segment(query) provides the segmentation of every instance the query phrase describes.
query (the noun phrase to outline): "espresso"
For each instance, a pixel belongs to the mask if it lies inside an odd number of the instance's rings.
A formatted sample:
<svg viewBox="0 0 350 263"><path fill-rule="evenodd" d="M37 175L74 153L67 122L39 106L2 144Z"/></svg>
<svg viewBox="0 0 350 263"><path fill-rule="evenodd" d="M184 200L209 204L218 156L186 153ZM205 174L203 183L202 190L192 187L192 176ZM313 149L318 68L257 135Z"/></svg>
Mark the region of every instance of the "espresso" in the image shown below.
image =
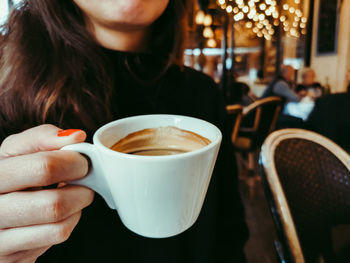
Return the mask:
<svg viewBox="0 0 350 263"><path fill-rule="evenodd" d="M120 152L129 154L150 156L171 155L184 153L199 149L211 143L210 140L193 132L181 129L171 126L166 127L150 128L131 133L114 144L110 149Z"/></svg>

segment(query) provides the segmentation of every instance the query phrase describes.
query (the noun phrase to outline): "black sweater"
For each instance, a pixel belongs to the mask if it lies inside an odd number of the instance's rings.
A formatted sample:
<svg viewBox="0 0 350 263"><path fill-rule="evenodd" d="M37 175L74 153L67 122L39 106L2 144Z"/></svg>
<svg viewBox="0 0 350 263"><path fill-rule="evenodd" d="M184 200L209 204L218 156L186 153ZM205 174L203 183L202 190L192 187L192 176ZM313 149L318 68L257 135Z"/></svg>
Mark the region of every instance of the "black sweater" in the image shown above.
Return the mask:
<svg viewBox="0 0 350 263"><path fill-rule="evenodd" d="M44 255L39 258L38 262L147 262L158 263L177 262L243 262L243 246L247 236L247 230L244 220L244 214L237 188L237 170L233 152L225 125L225 109L222 97L216 85L210 77L186 67L182 69L177 66L172 66L158 81L140 81L126 71L121 73L116 64L114 73L116 77L115 93L112 100L112 109L115 119L137 115L158 113L183 115L196 117L211 122L220 128L224 135L223 142L202 210L196 223L188 230L177 236L164 239L152 239L139 236L126 229L121 222L116 211L109 209L102 198L96 194L94 202L84 210L80 221L68 241L50 248ZM119 56L116 52L107 51L109 57Z"/></svg>

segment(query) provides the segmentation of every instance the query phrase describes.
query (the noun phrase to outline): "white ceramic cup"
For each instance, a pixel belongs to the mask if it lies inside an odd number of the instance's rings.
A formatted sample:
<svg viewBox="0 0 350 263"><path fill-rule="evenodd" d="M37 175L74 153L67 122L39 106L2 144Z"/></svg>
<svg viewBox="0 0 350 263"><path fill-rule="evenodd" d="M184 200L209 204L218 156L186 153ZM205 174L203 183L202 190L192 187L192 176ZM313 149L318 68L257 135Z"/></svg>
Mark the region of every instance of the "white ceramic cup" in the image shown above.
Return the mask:
<svg viewBox="0 0 350 263"><path fill-rule="evenodd" d="M219 149L222 137L220 130L208 122L194 118L174 115L144 115L117 120L105 125L98 129L93 137L93 144L85 143L74 144L62 148L62 150L72 150L87 155L91 160L92 166L86 178L69 183L86 186L100 194L105 200L110 208L116 209L124 225L132 231L145 237L160 238L169 237L181 233L194 224L200 212L210 180ZM131 133L142 129L162 127L173 126L196 133L209 139L211 143L203 148L189 152L176 155L156 156L144 156L127 154L114 151L109 148L116 142Z"/></svg>

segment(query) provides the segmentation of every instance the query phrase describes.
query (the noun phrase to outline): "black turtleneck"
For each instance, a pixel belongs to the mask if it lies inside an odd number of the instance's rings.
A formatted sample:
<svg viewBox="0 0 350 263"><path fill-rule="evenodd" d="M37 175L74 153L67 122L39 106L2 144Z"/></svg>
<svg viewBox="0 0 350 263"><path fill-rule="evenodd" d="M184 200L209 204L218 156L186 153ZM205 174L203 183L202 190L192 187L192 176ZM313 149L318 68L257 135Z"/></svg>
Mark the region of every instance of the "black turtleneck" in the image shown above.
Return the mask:
<svg viewBox="0 0 350 263"><path fill-rule="evenodd" d="M121 222L116 211L109 209L101 197L96 194L94 202L88 208L84 209L82 217L69 239L65 243L52 247L37 262L138 262L166 263L171 262L243 262L243 247L247 234L242 207L237 188L237 175L236 164L229 138L225 126L225 107L220 93L216 85L211 78L190 68L172 65L163 73L159 72L164 65L154 63L151 55L140 56L136 54L105 50L106 54L110 60L115 87L111 102L114 119L137 115L158 113L186 115L206 120L218 126L223 131L224 137L217 163L201 213L196 223L188 230L177 236L164 239L150 239L139 236L126 229ZM145 68L139 66L139 59L144 60L141 64L150 66Z"/></svg>

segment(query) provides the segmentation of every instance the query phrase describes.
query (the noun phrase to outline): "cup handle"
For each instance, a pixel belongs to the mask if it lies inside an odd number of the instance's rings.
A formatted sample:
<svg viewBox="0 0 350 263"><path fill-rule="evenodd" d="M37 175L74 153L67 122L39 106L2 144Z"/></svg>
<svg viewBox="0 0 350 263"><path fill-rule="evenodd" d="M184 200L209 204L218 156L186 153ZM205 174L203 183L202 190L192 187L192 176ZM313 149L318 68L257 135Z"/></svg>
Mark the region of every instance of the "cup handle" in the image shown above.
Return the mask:
<svg viewBox="0 0 350 263"><path fill-rule="evenodd" d="M106 180L103 175L103 171L94 145L87 143L79 143L65 146L60 149L65 150L75 151L83 154L89 157L91 161L91 166L89 170L87 175L83 178L78 180L68 182L68 184L85 186L93 190L102 196L108 205L112 209L116 209L115 207L113 198L108 186Z"/></svg>

